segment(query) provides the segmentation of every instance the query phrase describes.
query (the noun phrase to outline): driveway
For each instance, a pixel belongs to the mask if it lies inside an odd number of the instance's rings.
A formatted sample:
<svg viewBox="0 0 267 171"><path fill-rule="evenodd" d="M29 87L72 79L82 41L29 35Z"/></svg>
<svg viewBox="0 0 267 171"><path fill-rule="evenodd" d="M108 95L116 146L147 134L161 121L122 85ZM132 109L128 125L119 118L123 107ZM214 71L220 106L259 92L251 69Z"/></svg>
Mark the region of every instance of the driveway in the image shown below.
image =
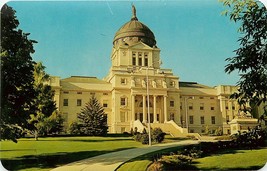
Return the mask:
<svg viewBox="0 0 267 171"><path fill-rule="evenodd" d="M51 171L112 171L119 167L120 165L129 160L144 154L168 148L177 146L181 146L193 144L198 144L199 142L200 141L192 140L184 140L182 141L169 143L161 144L157 144L150 147L148 146L144 147L125 150L105 154L75 162L56 168Z"/></svg>

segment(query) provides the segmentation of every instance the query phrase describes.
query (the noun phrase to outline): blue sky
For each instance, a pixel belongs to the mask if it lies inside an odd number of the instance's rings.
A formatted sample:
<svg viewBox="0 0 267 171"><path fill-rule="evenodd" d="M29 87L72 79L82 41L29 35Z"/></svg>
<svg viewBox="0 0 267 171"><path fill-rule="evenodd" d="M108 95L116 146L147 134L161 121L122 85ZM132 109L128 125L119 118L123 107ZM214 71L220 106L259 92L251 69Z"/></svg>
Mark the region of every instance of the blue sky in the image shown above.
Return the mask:
<svg viewBox="0 0 267 171"><path fill-rule="evenodd" d="M60 1L55 2L51 1L36 2L30 1L23 1L9 2L7 3L17 11L16 15L20 22L19 27L25 32L31 33L30 38L39 42L34 46L36 51L33 56L34 61L42 61L46 68L46 72L51 75L59 76L65 78L73 75L90 76L94 76L101 78L106 76L111 65L110 57L113 39L116 32L122 25L130 20L131 16L131 3L134 2L137 10L137 16L139 20L146 25L153 31L157 41L157 45L161 50L162 68L167 68L172 69L175 75L179 77L181 81L192 81L207 85L214 86L221 84L234 84L238 81L238 77L237 73L229 75L224 73L225 59L234 55L233 50L238 48L238 39L241 35L237 32L238 25L230 21L228 17L222 16L221 12L225 9L222 4L215 0L177 0L175 1L82 1L78 2Z"/></svg>

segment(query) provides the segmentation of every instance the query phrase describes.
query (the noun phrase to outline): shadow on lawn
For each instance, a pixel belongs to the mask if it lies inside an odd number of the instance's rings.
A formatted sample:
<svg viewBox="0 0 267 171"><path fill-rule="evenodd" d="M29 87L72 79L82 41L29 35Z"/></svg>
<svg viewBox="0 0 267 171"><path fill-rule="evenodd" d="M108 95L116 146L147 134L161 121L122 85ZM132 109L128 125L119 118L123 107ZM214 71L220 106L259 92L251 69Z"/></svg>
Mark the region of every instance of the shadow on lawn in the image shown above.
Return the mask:
<svg viewBox="0 0 267 171"><path fill-rule="evenodd" d="M50 141L48 142L55 141L62 141L77 142L102 142L117 141L131 141L133 140L128 138L114 139L116 138L112 139L102 139L104 140L98 139L95 140L91 139L82 139L84 138L79 139L75 138L77 139L70 139L72 138L68 139L69 138L63 139L49 139L41 138L37 141ZM31 141L34 139L29 139L27 140L19 140L22 141Z"/></svg>
<svg viewBox="0 0 267 171"><path fill-rule="evenodd" d="M31 155L20 157L9 159L1 159L2 165L8 170L19 170L23 169L40 168L47 168L45 169L53 168L70 163L88 158L107 153L124 150L128 149L132 149L130 148L122 148L114 150L98 151L91 151L71 152L60 152L51 154Z"/></svg>

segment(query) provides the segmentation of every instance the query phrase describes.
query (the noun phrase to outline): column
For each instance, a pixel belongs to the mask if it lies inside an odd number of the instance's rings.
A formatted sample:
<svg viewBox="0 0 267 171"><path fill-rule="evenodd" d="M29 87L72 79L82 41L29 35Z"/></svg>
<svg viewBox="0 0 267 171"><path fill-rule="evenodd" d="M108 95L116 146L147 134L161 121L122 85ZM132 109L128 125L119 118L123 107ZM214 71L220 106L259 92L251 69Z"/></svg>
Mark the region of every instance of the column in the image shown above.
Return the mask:
<svg viewBox="0 0 267 171"><path fill-rule="evenodd" d="M143 123L147 123L147 120L146 117L147 119L146 114L147 116L146 111L146 97L147 96L143 95Z"/></svg>
<svg viewBox="0 0 267 171"><path fill-rule="evenodd" d="M167 97L168 96L164 95L164 123L168 122L167 121Z"/></svg>
<svg viewBox="0 0 267 171"><path fill-rule="evenodd" d="M132 100L131 101L132 107L131 111L132 109L132 122L136 121L135 120L135 95L132 95Z"/></svg>
<svg viewBox="0 0 267 171"><path fill-rule="evenodd" d="M154 96L154 105L153 103L154 109L153 115L154 117L154 123L157 123L158 122L157 119L156 104L156 97L158 96L154 95L153 98Z"/></svg>

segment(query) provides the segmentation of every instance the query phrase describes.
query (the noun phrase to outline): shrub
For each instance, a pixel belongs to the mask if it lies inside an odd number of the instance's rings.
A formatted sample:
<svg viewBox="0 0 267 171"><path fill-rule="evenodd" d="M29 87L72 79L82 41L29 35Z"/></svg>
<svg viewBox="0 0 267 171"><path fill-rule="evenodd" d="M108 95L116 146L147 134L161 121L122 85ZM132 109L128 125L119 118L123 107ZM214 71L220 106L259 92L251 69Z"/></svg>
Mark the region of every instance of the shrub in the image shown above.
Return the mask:
<svg viewBox="0 0 267 171"><path fill-rule="evenodd" d="M151 137L154 142L161 143L164 139L165 134L160 128L156 128L152 130L152 132Z"/></svg>
<svg viewBox="0 0 267 171"><path fill-rule="evenodd" d="M69 128L68 132L73 135L80 135L81 133L80 129L80 125L76 122L72 122L69 127Z"/></svg>

